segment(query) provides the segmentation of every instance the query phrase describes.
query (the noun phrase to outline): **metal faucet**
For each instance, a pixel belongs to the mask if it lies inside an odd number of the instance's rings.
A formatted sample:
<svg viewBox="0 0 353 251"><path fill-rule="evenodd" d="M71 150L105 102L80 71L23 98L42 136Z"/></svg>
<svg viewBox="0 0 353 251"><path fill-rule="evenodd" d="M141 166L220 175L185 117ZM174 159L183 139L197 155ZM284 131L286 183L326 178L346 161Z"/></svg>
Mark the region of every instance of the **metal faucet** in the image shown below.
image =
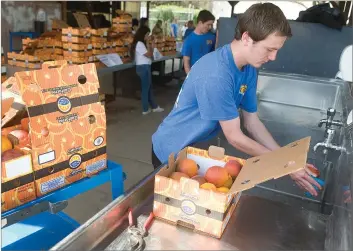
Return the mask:
<svg viewBox="0 0 353 251"><path fill-rule="evenodd" d="M342 127L343 125L343 123L341 121L333 119L336 113L336 110L333 108L328 108L327 113L327 118L325 119L321 119L318 125L318 127L320 127L321 128L323 124L326 124L326 129L330 128L332 126L337 126Z"/></svg>
<svg viewBox="0 0 353 251"><path fill-rule="evenodd" d="M339 146L334 145L331 143L334 137L335 131L334 129L328 128L326 131L326 138L324 142L320 142L315 145L313 149L315 153L318 147L324 147L324 153L326 154L328 149L332 149L333 150L347 152L345 147Z"/></svg>

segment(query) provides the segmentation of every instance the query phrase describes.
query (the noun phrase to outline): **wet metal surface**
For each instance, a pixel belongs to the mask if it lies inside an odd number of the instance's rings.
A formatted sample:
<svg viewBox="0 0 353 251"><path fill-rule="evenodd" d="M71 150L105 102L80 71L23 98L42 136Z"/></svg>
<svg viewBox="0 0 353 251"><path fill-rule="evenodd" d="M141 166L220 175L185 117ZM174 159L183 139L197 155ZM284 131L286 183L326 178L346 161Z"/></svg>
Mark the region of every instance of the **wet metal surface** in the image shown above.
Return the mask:
<svg viewBox="0 0 353 251"><path fill-rule="evenodd" d="M236 212L232 217L221 239L210 237L193 232L187 228L171 225L160 220L154 220L148 235L145 239L146 245L145 250L324 250L325 232L327 218L317 213L304 210L299 211L283 204L261 198L250 196L242 196ZM120 236L105 250L119 250L124 241Z"/></svg>

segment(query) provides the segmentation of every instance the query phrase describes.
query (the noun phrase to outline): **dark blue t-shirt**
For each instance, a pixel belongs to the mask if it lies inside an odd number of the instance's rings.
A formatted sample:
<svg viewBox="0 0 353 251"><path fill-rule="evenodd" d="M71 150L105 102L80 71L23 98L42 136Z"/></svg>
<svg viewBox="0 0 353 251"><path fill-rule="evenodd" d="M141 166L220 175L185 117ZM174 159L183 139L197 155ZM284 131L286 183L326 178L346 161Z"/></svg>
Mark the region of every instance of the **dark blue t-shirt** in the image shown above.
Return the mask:
<svg viewBox="0 0 353 251"><path fill-rule="evenodd" d="M183 38L186 39L188 35L189 35L195 30L193 28L189 28L185 31L184 36Z"/></svg>
<svg viewBox="0 0 353 251"><path fill-rule="evenodd" d="M182 56L186 56L190 57L190 63L192 67L201 57L202 57L215 49L216 36L212 33L210 32L205 34L199 35L194 32L191 32L185 40L183 44L182 52Z"/></svg>
<svg viewBox="0 0 353 251"><path fill-rule="evenodd" d="M162 122L152 137L153 149L160 161L165 162L171 153L177 154L183 148L199 142L206 141L217 135L221 128L219 122L233 119L239 117L238 108L239 108L251 113L257 111L257 100L256 96L257 76L257 70L253 67L247 64L241 72L236 66L230 47L230 43L202 57L193 67L189 73L176 100L174 107L170 113Z"/></svg>

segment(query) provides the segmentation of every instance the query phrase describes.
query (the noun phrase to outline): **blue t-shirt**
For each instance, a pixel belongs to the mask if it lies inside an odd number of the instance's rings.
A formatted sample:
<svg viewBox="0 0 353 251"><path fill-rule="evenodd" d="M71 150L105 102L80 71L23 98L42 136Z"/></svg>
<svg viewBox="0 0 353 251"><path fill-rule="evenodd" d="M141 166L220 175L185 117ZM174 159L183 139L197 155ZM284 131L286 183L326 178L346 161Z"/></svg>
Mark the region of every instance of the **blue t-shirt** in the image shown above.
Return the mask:
<svg viewBox="0 0 353 251"><path fill-rule="evenodd" d="M186 56L190 57L190 63L192 67L201 57L202 57L215 49L216 36L212 33L210 32L205 34L199 35L194 32L191 32L185 40L183 44L181 55L182 53L182 56Z"/></svg>
<svg viewBox="0 0 353 251"><path fill-rule="evenodd" d="M174 37L177 37L178 33L178 24L174 23L171 24L171 29L173 30L174 34ZM173 34L171 34L172 35L173 37Z"/></svg>
<svg viewBox="0 0 353 251"><path fill-rule="evenodd" d="M217 135L221 128L219 122L233 119L238 117L238 107L250 113L257 111L257 99L256 95L257 77L257 72L255 68L249 65L244 66L241 71L236 67L229 44L228 44L206 55L197 62L189 73L176 100L175 104L170 114L166 117L152 136L153 150L160 161L165 162L171 153L177 154L183 148L194 144L198 142L206 141Z"/></svg>
<svg viewBox="0 0 353 251"><path fill-rule="evenodd" d="M188 35L189 35L195 30L192 28L188 28L185 32L184 37L182 38L186 39Z"/></svg>

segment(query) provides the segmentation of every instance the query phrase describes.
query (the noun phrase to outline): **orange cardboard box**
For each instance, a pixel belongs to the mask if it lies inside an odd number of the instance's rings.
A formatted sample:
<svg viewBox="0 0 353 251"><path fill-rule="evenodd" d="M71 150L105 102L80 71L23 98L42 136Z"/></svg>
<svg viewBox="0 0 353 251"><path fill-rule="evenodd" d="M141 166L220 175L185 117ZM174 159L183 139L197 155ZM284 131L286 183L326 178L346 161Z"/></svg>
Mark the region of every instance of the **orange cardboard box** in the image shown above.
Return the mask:
<svg viewBox="0 0 353 251"><path fill-rule="evenodd" d="M44 62L41 70L28 71L14 73L19 87L19 91L26 106L29 118L32 163L34 172L36 193L38 197L89 176L93 175L106 168L107 157L106 152L106 120L104 107L99 101L99 83L96 69L94 64L74 65L68 65L66 61Z"/></svg>
<svg viewBox="0 0 353 251"><path fill-rule="evenodd" d="M9 52L8 55L8 64L10 65L17 66L25 68L34 69L40 69L41 67L41 60L36 56L34 56L26 54L17 53L13 52Z"/></svg>
<svg viewBox="0 0 353 251"><path fill-rule="evenodd" d="M106 51L108 54L112 53L116 53L116 50L117 46L116 42L107 42L106 45Z"/></svg>
<svg viewBox="0 0 353 251"><path fill-rule="evenodd" d="M105 43L92 43L93 51L93 55L98 55L107 54L107 44Z"/></svg>
<svg viewBox="0 0 353 251"><path fill-rule="evenodd" d="M28 48L37 47L38 43L38 40L36 39L25 38L23 39L22 40L22 49L23 51Z"/></svg>
<svg viewBox="0 0 353 251"><path fill-rule="evenodd" d="M155 177L154 198L153 212L156 217L175 225L179 224L193 229L197 232L206 234L217 238L221 237L236 207L242 192L270 179L281 177L300 170L304 168L306 163L311 138L308 137L291 143L277 150L263 155L245 160L224 155L224 149L219 147L211 146L208 151L190 147L183 149L178 155L176 161L174 161L174 154L169 157L169 163L160 170ZM244 165L242 169L232 185L228 193L221 193L214 191L202 189L197 181L187 178L182 177L179 182L168 177L176 170L179 161L186 158L192 159L199 165L199 174L204 175L209 167L216 165L220 166L224 166L227 161L231 159L235 159Z"/></svg>
<svg viewBox="0 0 353 251"><path fill-rule="evenodd" d="M91 29L91 41L94 43L103 43L107 42L108 32L108 28L103 28L99 29Z"/></svg>
<svg viewBox="0 0 353 251"><path fill-rule="evenodd" d="M87 57L75 57L65 56L64 59L67 60L68 63L72 65L77 65L91 63L94 61L94 57L93 56Z"/></svg>
<svg viewBox="0 0 353 251"><path fill-rule="evenodd" d="M79 29L70 27L68 28L63 28L62 31L62 42L76 43L83 44L90 44L91 42L91 37L90 28L85 28Z"/></svg>
<svg viewBox="0 0 353 251"><path fill-rule="evenodd" d="M81 44L67 43L63 43L63 55L66 57L89 57L93 55L92 50L92 44Z"/></svg>
<svg viewBox="0 0 353 251"><path fill-rule="evenodd" d="M30 149L28 146L21 146L17 145L13 146L24 153L24 155L7 161L2 160L1 166L2 170L1 188L1 207L2 211L6 211L33 200L36 199L34 179ZM24 116L25 112L25 106L18 91L18 86L14 77L11 77L1 85L2 89L2 118L1 125L2 129L1 134L6 137L12 131L18 129L22 129L22 125L18 125L20 122L20 118ZM12 124L17 124L13 126L8 126Z"/></svg>
<svg viewBox="0 0 353 251"><path fill-rule="evenodd" d="M1 210L6 211L36 199L35 184L30 151L31 149L27 147L18 148L24 153L24 155L7 161L2 161L1 166L2 170L1 191ZM6 136L10 131L23 128L19 125L11 127L5 129L7 130L2 130L2 135Z"/></svg>

